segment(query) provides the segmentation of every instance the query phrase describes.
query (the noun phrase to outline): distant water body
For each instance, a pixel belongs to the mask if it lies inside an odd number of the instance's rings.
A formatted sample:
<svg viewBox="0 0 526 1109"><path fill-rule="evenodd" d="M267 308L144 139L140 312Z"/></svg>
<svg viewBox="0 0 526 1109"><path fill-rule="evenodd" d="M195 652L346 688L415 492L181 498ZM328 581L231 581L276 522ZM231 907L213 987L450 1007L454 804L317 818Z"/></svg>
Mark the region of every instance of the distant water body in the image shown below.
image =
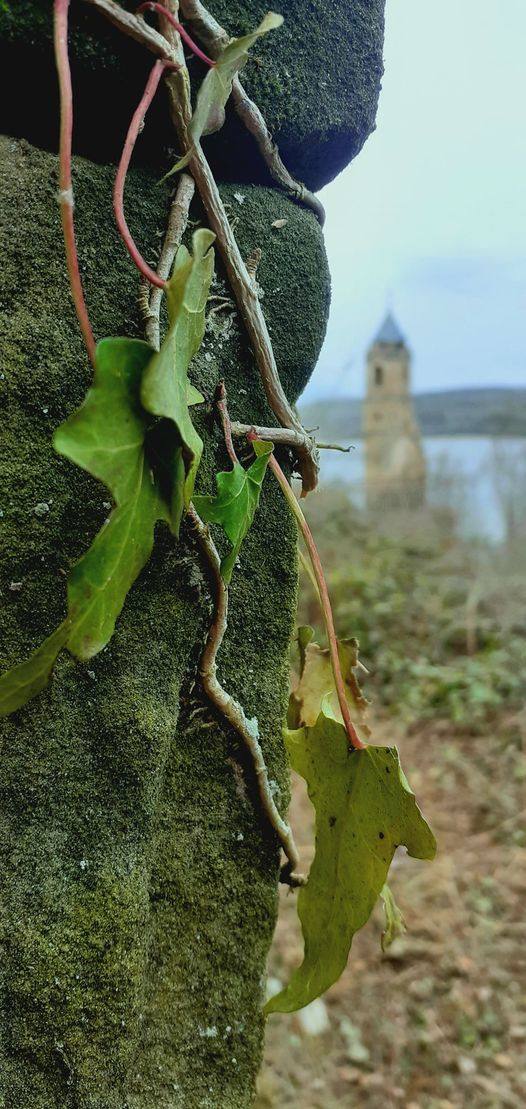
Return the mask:
<svg viewBox="0 0 526 1109"><path fill-rule="evenodd" d="M526 475L526 438L448 437L434 436L422 439L428 467L428 498L431 503L447 505L456 511L462 532L466 535L481 535L497 541L504 537L504 519L502 507L503 490L509 490L516 472L517 482L524 482ZM364 446L361 439L341 443L353 448L349 454L324 450L321 459L321 483L337 481L347 485L354 500L362 506L365 502Z"/></svg>

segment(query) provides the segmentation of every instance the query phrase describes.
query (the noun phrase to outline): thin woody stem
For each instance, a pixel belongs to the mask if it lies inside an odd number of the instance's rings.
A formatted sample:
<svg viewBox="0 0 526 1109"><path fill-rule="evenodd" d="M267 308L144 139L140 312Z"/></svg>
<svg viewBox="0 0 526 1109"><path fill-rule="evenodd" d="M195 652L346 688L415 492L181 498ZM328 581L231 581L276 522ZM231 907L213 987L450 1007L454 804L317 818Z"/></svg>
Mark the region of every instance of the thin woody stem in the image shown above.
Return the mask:
<svg viewBox="0 0 526 1109"><path fill-rule="evenodd" d="M241 423L233 420L231 424L232 433L235 438L246 437L252 430L256 431L259 440L270 441L297 449L304 445L309 439L308 432L298 433L291 429L279 427L273 428ZM334 450L349 454L352 448L337 444L321 443L316 441L316 448L321 449Z"/></svg>
<svg viewBox="0 0 526 1109"><path fill-rule="evenodd" d="M89 358L95 365L95 341L86 305L80 273L74 226L74 201L72 183L72 143L73 121L73 101L71 75L68 53L68 17L70 0L54 0L54 47L60 94L60 177L59 198L67 266L72 297Z"/></svg>
<svg viewBox="0 0 526 1109"><path fill-rule="evenodd" d="M241 705L224 690L217 678L217 655L227 628L228 610L228 591L220 573L220 559L214 543L206 526L191 505L188 515L189 522L193 527L205 556L213 579L215 595L215 611L200 665L200 674L204 690L209 699L229 722L244 742L250 752L255 770L262 807L277 835L288 860L288 864L282 872L282 879L292 887L305 884L305 878L297 872L299 857L290 826L281 816L273 798L265 762L258 735L257 721L248 719Z"/></svg>
<svg viewBox="0 0 526 1109"><path fill-rule="evenodd" d="M163 4L149 1L143 3L137 8L136 12L137 16L147 10L153 11L167 19L177 31L185 43L200 60L210 67L215 67L215 61L208 57L192 39L180 22L176 20L172 13L167 10Z"/></svg>
<svg viewBox="0 0 526 1109"><path fill-rule="evenodd" d="M221 381L218 386L216 392L215 401L221 420L227 452L234 466L239 463L234 446L232 436L232 427L228 411L225 383Z"/></svg>
<svg viewBox="0 0 526 1109"><path fill-rule="evenodd" d="M281 488L289 506L296 519L306 545L317 585L326 627L331 664L339 704L344 724L351 746L356 749L361 749L366 746L359 737L351 718L345 692L345 687L339 659L338 646L330 600L321 562L312 534L294 493L273 453L269 458L269 465ZM256 433L249 433L248 439L256 439Z"/></svg>
<svg viewBox="0 0 526 1109"><path fill-rule="evenodd" d="M194 195L195 185L193 178L189 175L182 173L179 179L176 193L171 206L166 232L157 269L157 274L163 281L167 281L170 275L175 257L187 224L190 204ZM160 310L163 292L162 287L156 286L151 291L145 315L145 330L146 338L157 351L160 345Z"/></svg>
<svg viewBox="0 0 526 1109"><path fill-rule="evenodd" d="M125 181L135 144L147 111L153 100L163 74L167 67L172 67L172 63L166 60L157 60L150 74L144 93L134 114L128 131L122 155L119 164L114 187L113 199L115 216L119 232L132 259L141 273L151 284L163 289L166 283L144 260L137 247L129 230L124 214L124 193Z"/></svg>

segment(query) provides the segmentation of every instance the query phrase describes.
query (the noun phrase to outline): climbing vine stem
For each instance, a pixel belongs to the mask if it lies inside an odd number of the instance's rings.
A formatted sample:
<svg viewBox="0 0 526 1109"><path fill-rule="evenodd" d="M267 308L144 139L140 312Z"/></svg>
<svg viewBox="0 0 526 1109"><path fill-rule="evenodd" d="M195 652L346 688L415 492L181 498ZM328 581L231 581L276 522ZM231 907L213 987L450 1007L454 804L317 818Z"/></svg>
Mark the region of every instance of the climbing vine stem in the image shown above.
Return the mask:
<svg viewBox="0 0 526 1109"><path fill-rule="evenodd" d="M316 488L318 476L318 454L315 442L305 431L288 401L280 380L270 337L259 299L256 284L251 280L227 216L213 175L201 147L198 143L192 150L189 167L195 181L211 227L216 234L217 242L237 304L253 349L267 399L276 418L282 427L294 430L297 434L297 456L302 479L303 495ZM163 58L174 61L178 69L167 74L172 119L183 150L193 146L187 133L192 113L191 107L189 79L180 37L175 25L178 6L168 3L159 6L163 14L165 38L158 34L145 24L143 19L126 12L113 0L87 0L124 32L145 45ZM168 14L175 17L168 21Z"/></svg>
<svg viewBox="0 0 526 1109"><path fill-rule="evenodd" d="M73 95L68 52L68 20L70 0L54 0L54 41L56 64L58 74L60 98L60 144L59 157L60 165L59 188L59 199L67 265L71 291L79 323L90 360L94 365L95 353L95 341L89 318L82 285L76 243L74 220L74 202L72 178Z"/></svg>
<svg viewBox="0 0 526 1109"><path fill-rule="evenodd" d="M238 74L234 78L232 89L232 97L236 112L257 143L261 154L274 180L292 199L312 209L322 227L325 221L325 211L321 201L302 184L294 179L284 164L258 105L248 96ZM229 36L200 0L181 0L181 8L184 15L192 24L200 36L207 44L213 53L217 53L228 44Z"/></svg>
<svg viewBox="0 0 526 1109"><path fill-rule="evenodd" d="M237 464L238 460L234 446L232 436L232 427L228 411L226 393L225 381L221 381L218 386L216 392L216 407L220 415L227 452L233 465Z"/></svg>
<svg viewBox="0 0 526 1109"><path fill-rule="evenodd" d="M298 872L299 856L290 826L281 816L274 800L265 762L259 739L257 719L249 720L240 704L225 691L217 677L217 655L226 632L228 617L228 589L221 575L220 558L208 528L201 519L192 504L188 514L188 520L196 535L207 562L213 581L215 611L200 665L200 675L204 691L210 700L240 736L251 754L263 810L277 834L288 861L282 872L282 881L293 887L305 885L305 877Z"/></svg>

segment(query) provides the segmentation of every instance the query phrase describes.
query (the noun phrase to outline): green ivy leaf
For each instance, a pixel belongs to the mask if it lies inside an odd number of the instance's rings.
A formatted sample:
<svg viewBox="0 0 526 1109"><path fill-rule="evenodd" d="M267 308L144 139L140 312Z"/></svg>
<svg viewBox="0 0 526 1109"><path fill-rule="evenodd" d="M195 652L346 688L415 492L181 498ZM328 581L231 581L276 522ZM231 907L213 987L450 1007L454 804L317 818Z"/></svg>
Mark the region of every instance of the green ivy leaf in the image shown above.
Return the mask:
<svg viewBox="0 0 526 1109"><path fill-rule="evenodd" d="M156 522L162 519L177 535L184 508L189 502L203 447L190 419L189 406L203 402L202 396L187 379L188 364L201 344L205 323L205 308L214 266L213 252L209 249L215 236L203 228L193 236L193 256L181 246L168 287L169 330L158 355L143 341L122 338L106 339L97 345L94 382L80 408L54 432L55 450L107 485L116 506L88 550L73 567L68 580L68 619L26 660L0 677L0 716L14 712L45 687L60 649L65 646L77 657L87 661L109 642L128 592L151 554Z"/></svg>
<svg viewBox="0 0 526 1109"><path fill-rule="evenodd" d="M193 147L183 156L166 176L164 180L185 167L191 158L193 149L199 142L203 134L211 112L221 111L225 106L231 93L233 80L236 74L247 62L249 50L259 38L274 29L280 27L283 22L283 16L269 12L255 31L241 37L233 39L224 49L214 66L210 68L199 89L195 109L188 129Z"/></svg>
<svg viewBox="0 0 526 1109"><path fill-rule="evenodd" d="M380 892L380 896L383 903L385 915L385 929L382 933L381 942L382 951L386 951L396 938L402 935L406 932L406 927L404 918L396 902L389 885L385 884Z"/></svg>
<svg viewBox="0 0 526 1109"><path fill-rule="evenodd" d="M298 911L305 943L304 962L293 974L289 985L267 1003L266 1012L292 1012L308 1004L334 983L344 970L354 934L366 923L384 885L396 847L404 843L411 856L432 860L436 851L436 842L418 807L401 768L396 748L376 747L350 752L344 726L326 714L327 703L314 726L284 733L293 768L306 780L310 798L316 810L316 852L307 883L298 893Z"/></svg>
<svg viewBox="0 0 526 1109"><path fill-rule="evenodd" d="M29 700L38 694L47 684L57 657L61 649L65 646L69 633L69 624L66 620L47 638L28 659L4 673L0 678L0 717L6 716L14 712Z"/></svg>
<svg viewBox="0 0 526 1109"><path fill-rule="evenodd" d="M166 287L169 327L160 351L151 358L143 376L141 390L141 401L147 411L159 417L167 417L175 423L182 441L182 453L185 471L181 511L189 506L203 449L203 442L193 426L188 407L202 401L202 396L188 381L188 366L200 347L205 329L205 309L214 269L214 253L210 248L216 236L208 229L199 229L193 236L193 255L181 244L177 253L172 275Z"/></svg>
<svg viewBox="0 0 526 1109"><path fill-rule="evenodd" d="M151 554L156 520L164 520L176 531L179 500L177 489L184 475L180 470L181 448L169 428L153 428L154 422L140 404L140 387L143 374L152 357L152 349L144 342L128 339L105 339L97 345L94 383L80 409L55 431L54 444L57 451L104 483L115 500L116 507L88 550L73 567L68 580L68 608L71 628L67 644L70 651L80 659L87 659L98 653L110 639L128 591ZM152 431L151 449L147 450L147 436ZM158 445L164 436L162 451Z"/></svg>
<svg viewBox="0 0 526 1109"><path fill-rule="evenodd" d="M268 442L253 441L253 447L257 457L246 471L238 461L231 471L218 473L216 477L218 492L216 496L198 495L194 497L194 505L198 513L206 522L220 524L232 544L232 549L221 561L221 573L226 585L230 582L234 566L243 541L251 526L258 505L262 485L273 444Z"/></svg>
<svg viewBox="0 0 526 1109"><path fill-rule="evenodd" d="M80 659L89 659L104 647L111 637L128 591L148 559L152 550L156 520L162 519L175 529L174 509L179 499L177 491L184 479L180 448L174 428L171 438L142 408L139 395L142 375L152 356L152 349L141 340L104 339L97 347L94 381L81 407L58 428L54 436L54 445L57 451L104 483L115 500L115 508L87 551L73 567L68 580L68 618L27 660L5 673L0 680L0 711L4 716L21 707L45 686L60 649L65 646ZM167 441L161 454L158 445L161 430ZM147 452L148 435L152 437L151 451Z"/></svg>

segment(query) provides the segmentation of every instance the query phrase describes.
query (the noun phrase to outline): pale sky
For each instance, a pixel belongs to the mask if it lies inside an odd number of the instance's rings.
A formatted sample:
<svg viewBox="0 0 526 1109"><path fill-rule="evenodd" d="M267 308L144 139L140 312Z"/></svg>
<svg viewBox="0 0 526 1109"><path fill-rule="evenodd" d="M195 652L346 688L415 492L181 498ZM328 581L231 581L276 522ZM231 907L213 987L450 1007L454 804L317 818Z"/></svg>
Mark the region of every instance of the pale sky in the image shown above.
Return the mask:
<svg viewBox="0 0 526 1109"><path fill-rule="evenodd" d="M354 163L320 194L327 210L326 241L334 291L327 340L304 399L330 395L360 395L363 390L363 355L389 304L413 350L413 387L417 392L467 386L526 384L526 0L387 0L385 71L376 130Z"/></svg>

